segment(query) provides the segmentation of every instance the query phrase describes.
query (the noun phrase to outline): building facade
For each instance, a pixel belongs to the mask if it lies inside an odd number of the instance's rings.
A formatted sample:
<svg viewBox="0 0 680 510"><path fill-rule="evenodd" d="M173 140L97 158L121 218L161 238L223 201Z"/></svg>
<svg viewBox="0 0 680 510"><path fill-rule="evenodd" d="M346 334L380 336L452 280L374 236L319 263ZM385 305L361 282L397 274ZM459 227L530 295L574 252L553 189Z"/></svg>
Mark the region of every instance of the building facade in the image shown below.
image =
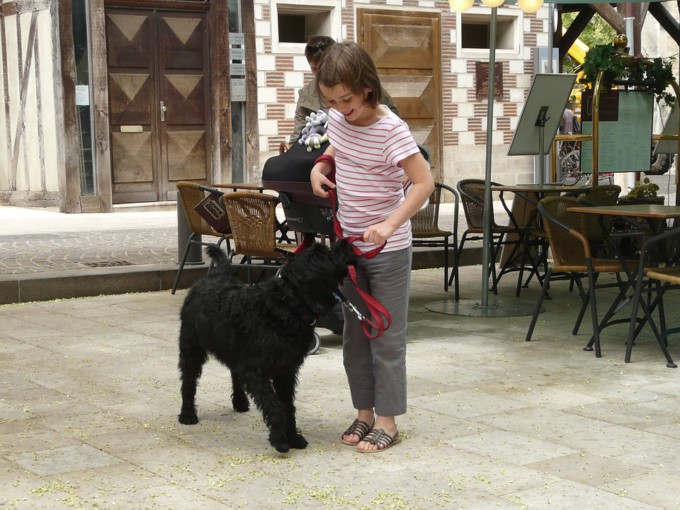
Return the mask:
<svg viewBox="0 0 680 510"><path fill-rule="evenodd" d="M58 206L62 212L109 212L115 204L174 201L177 180L203 182L247 182L291 133L298 91L312 76L303 53L306 39L316 34L359 43L373 56L385 87L420 144L429 150L435 178L451 185L463 178L483 178L485 165L489 54L490 9L482 5L463 13L452 12L444 0L225 0L0 0L0 81L5 101L0 117L0 204L31 206ZM495 180L509 184L535 180L535 157L506 155L535 73L546 68L550 11L547 4L535 14L526 14L514 6L498 8L495 95L493 118L493 175ZM658 39L659 52L665 49L663 38Z"/></svg>

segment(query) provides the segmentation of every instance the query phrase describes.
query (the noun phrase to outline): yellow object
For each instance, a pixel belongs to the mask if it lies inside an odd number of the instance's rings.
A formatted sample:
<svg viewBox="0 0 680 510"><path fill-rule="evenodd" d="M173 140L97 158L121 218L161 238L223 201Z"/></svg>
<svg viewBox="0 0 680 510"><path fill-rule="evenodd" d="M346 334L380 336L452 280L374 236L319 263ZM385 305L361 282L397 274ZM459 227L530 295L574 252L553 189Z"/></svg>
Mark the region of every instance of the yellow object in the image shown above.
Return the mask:
<svg viewBox="0 0 680 510"><path fill-rule="evenodd" d="M534 13L538 11L541 7L543 3L543 0L518 0L518 4L522 11L526 13Z"/></svg>
<svg viewBox="0 0 680 510"><path fill-rule="evenodd" d="M468 10L473 4L475 0L449 0L449 5L453 11L463 12Z"/></svg>
<svg viewBox="0 0 680 510"><path fill-rule="evenodd" d="M586 55L589 49L589 47L579 39L576 39L568 51L568 55L576 61L580 66L584 63ZM574 105L577 116L580 119L581 91L578 86L573 91L570 101ZM576 83L578 84L584 73L580 72L577 75ZM563 35L567 30L563 27Z"/></svg>

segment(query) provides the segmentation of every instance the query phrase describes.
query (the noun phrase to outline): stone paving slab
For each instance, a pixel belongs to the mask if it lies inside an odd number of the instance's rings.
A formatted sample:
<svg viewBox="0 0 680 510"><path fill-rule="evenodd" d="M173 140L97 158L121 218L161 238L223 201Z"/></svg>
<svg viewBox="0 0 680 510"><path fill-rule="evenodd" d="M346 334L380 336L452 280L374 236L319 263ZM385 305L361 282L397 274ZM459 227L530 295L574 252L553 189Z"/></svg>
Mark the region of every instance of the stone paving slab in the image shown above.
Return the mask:
<svg viewBox="0 0 680 510"><path fill-rule="evenodd" d="M155 292L0 306L0 508L35 509L318 509L573 509L680 509L680 427L680 382L677 370L666 368L656 342L645 333L636 343L631 364L623 363L625 326L615 326L602 335L603 358L582 350L590 324L577 337L570 334L579 299L564 282L555 284L531 343L524 341L529 317L479 318L432 313L424 305L451 297L441 289L441 270L414 270L408 321L409 412L397 420L404 440L390 451L375 455L359 454L338 439L353 417L342 361L341 338L323 330L320 352L309 357L301 373L297 405L299 424L310 443L309 448L281 456L267 444L265 427L258 412L236 413L229 407L230 377L226 369L212 360L206 365L198 391L199 425L187 427L176 422L180 404L177 359L178 313L185 293ZM479 297L479 267L466 267L461 277L463 299L474 301ZM512 279L501 280L500 296L511 296L515 290ZM538 290L533 285L522 294L522 301L534 302ZM671 353L678 358L677 341L671 340Z"/></svg>

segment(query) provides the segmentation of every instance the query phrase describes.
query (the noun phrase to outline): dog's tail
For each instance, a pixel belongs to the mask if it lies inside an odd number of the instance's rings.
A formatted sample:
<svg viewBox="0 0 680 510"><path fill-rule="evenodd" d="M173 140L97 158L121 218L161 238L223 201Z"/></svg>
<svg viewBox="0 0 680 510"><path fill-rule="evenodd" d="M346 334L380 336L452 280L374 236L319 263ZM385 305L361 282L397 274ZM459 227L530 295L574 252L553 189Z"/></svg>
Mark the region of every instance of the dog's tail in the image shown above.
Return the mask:
<svg viewBox="0 0 680 510"><path fill-rule="evenodd" d="M230 269L230 262L226 254L222 249L215 245L208 245L206 249L207 254L213 261L215 265L215 268L222 269Z"/></svg>

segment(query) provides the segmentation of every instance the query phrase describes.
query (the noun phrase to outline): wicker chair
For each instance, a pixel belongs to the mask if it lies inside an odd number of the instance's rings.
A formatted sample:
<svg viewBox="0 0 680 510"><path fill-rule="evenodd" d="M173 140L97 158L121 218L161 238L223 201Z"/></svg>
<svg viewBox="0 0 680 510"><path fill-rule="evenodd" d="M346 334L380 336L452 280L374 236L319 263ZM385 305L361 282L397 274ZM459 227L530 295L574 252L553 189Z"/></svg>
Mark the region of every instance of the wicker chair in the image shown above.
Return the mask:
<svg viewBox="0 0 680 510"><path fill-rule="evenodd" d="M458 267L456 263L458 256L457 252L459 197L454 189L444 184L436 182L434 191L430 197L428 204L419 211L411 218L413 242L413 247L440 247L444 249L444 288L447 292L450 285L454 284L454 294L455 300L459 299ZM451 229L441 228L440 223L440 207L446 196L446 192L450 193L454 204L454 215ZM454 263L449 276L450 252L452 252Z"/></svg>
<svg viewBox="0 0 680 510"><path fill-rule="evenodd" d="M666 265L670 254L670 259L677 259L680 248L680 228L677 227L647 239L643 244L640 257L635 292L632 303L631 317L625 357L625 363L630 362L633 344L643 325L648 322L666 359L668 367L675 368L676 366L669 353L667 340L669 335L680 332L680 327L667 328L663 299L666 292L671 289L678 289L680 285L680 266L674 265ZM652 318L652 313L658 306L659 328ZM645 291L655 298L646 300L642 296ZM641 307L643 312L643 318L638 320L638 312ZM654 263L655 259L663 264ZM643 272L647 280L642 277ZM638 322L642 323L636 327Z"/></svg>
<svg viewBox="0 0 680 510"><path fill-rule="evenodd" d="M277 228L276 209L278 198L265 193L249 192L234 192L223 194L222 199L230 221L233 244L233 254L243 256L239 265L248 269L248 281L252 282L250 270L256 267L262 270L275 268L285 261L287 253L292 253L298 246L291 243L278 243L276 234ZM265 272L261 271L260 278Z"/></svg>
<svg viewBox="0 0 680 510"><path fill-rule="evenodd" d="M192 246L205 246L212 245L221 246L223 242L227 241L227 252L230 252L229 238L232 236L228 226L225 226L221 232L214 228L196 211L195 207L210 195L217 197L223 193L220 190L193 182L188 182L182 181L177 183L178 195L178 200L181 204L191 233L187 241L172 288L172 294L175 294L178 285L190 250ZM218 239L211 241L204 241L202 236L206 236Z"/></svg>
<svg viewBox="0 0 680 510"><path fill-rule="evenodd" d="M468 227L463 234L457 252L455 267L459 267L460 259L466 241L478 241L483 240L484 224L483 218L485 194L485 180L479 179L465 179L458 182L457 187ZM500 278L496 271L495 262L499 256L502 246L512 246L512 251L509 259L512 259L522 243L524 229L513 225L500 225L495 222L495 215L492 219L491 247L489 245L490 254L492 281L492 290L497 294L497 285ZM490 186L500 186L500 184L491 181ZM513 238L509 238L508 234L514 234Z"/></svg>
<svg viewBox="0 0 680 510"><path fill-rule="evenodd" d="M626 271L619 260L592 258L590 243L585 235L586 223L584 215L567 211L568 208L581 205L581 201L576 197L553 196L542 199L537 207L544 220L544 226L550 246L553 262L548 268L526 337L527 342L531 339L550 281L555 281L559 277L551 278L556 273L564 273L566 279L575 279L582 299L582 306L571 334L577 334L582 319L589 304L590 306L593 329L593 335L584 350L591 350L594 343L597 358L601 356L601 351L599 333L605 326L622 321L608 321L618 307L626 298L627 283L623 282L619 273ZM595 289L617 287L619 292L601 324L598 320ZM600 273L616 273L616 283L600 285L595 284ZM585 276L588 280L588 294L585 293L580 279Z"/></svg>
<svg viewBox="0 0 680 510"><path fill-rule="evenodd" d="M574 191L563 195L577 197L583 205L616 205L621 191L621 187L617 185L602 185L588 188L584 190ZM604 233L599 222L599 218L595 216L587 216L585 223L585 230L586 236L591 242L604 240ZM603 217L605 224L608 229L611 222L611 216Z"/></svg>

